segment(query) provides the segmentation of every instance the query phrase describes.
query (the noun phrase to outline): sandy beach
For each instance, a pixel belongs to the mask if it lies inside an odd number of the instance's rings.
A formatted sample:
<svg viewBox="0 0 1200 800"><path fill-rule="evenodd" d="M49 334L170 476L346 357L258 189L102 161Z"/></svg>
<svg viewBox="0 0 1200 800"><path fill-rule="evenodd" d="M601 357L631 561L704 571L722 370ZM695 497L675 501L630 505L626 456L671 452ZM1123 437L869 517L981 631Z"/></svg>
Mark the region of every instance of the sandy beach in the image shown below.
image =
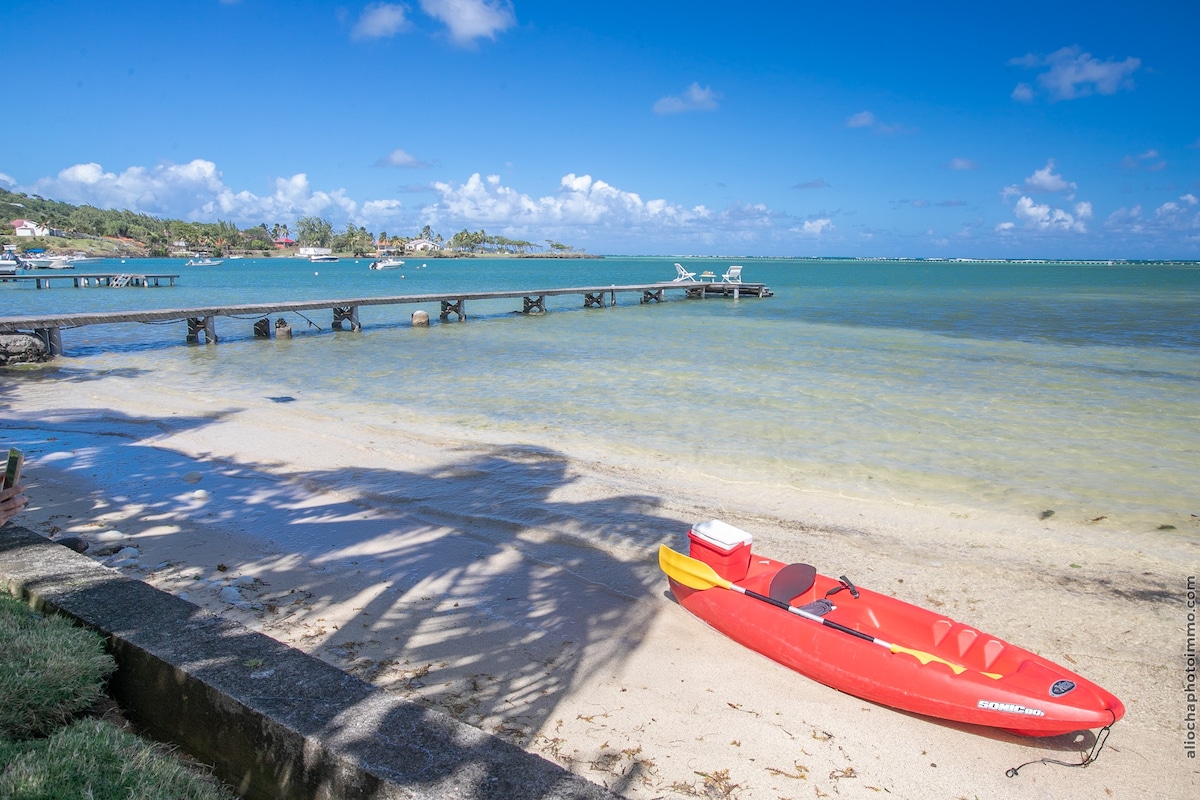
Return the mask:
<svg viewBox="0 0 1200 800"><path fill-rule="evenodd" d="M19 522L51 538L83 537L91 555L118 569L542 755L631 798L698 797L1191 798L1200 793L1200 772L1185 750L1187 583L1200 562L1200 524L1186 530L1122 532L1082 519L982 516L970 510L876 503L784 487L740 486L666 462L629 464L536 441L473 441L437 433L348 423L314 405L257 397L216 399L117 373L82 381L5 377L3 439L27 450L26 480L31 503ZM1091 735L1035 740L929 720L864 702L806 679L735 644L693 618L673 602L654 556L660 542L684 551L690 523L720 517L754 534L756 549L927 606L1065 664L1115 693L1128 707L1096 763L1082 770L1035 763L1010 779L1005 770L1043 757L1077 763L1093 741Z"/></svg>

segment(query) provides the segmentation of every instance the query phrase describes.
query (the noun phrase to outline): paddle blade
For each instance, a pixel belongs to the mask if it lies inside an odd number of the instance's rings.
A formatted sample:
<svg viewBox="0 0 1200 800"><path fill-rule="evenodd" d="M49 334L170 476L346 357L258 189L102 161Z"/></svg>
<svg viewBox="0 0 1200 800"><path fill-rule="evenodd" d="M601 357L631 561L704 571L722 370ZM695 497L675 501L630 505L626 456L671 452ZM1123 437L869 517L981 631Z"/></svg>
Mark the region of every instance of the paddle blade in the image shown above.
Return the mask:
<svg viewBox="0 0 1200 800"><path fill-rule="evenodd" d="M812 565L796 563L787 565L777 572L771 580L768 595L773 599L788 603L809 590L815 582L816 570Z"/></svg>
<svg viewBox="0 0 1200 800"><path fill-rule="evenodd" d="M690 588L701 590L717 587L729 589L733 584L718 575L708 564L674 551L664 545L660 545L659 556L660 569L674 581Z"/></svg>

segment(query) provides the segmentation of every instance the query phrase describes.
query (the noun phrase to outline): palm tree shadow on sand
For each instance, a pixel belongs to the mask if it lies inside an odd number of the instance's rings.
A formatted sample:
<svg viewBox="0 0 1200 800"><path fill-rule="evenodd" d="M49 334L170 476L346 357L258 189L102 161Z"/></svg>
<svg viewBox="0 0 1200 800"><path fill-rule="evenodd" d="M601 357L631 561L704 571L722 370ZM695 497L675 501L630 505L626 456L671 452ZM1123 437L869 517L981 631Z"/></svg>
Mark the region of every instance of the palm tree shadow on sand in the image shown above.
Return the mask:
<svg viewBox="0 0 1200 800"><path fill-rule="evenodd" d="M640 643L656 610L655 591L662 579L651 555L659 544L687 527L663 517L658 498L630 494L580 498L567 490L575 481L569 459L553 451L524 447L465 449L437 470L367 469L284 472L275 464L206 459L157 446L151 441L163 427L198 429L214 419L121 419L119 436L82 432L94 412L65 410L56 420L65 431L92 437L57 468L81 468L96 482L90 517L71 519L72 528L112 526L110 514L117 505L134 510L118 523L122 532L150 555L157 544L188 555L129 574L187 594L192 601L248 624L400 696L528 748L555 719L563 699L577 687L618 673L624 657ZM395 711L406 718L380 721L380 730L411 725L413 710ZM224 604L219 592L233 583L242 601ZM119 477L104 475L103 464L130 465Z"/></svg>

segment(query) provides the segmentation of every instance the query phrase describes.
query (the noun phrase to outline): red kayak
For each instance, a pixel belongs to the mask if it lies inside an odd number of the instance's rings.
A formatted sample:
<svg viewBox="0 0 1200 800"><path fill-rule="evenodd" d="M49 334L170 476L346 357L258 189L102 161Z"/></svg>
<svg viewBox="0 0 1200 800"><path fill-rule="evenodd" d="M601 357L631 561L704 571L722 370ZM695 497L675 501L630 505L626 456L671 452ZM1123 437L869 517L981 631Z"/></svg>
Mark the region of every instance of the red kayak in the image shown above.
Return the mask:
<svg viewBox="0 0 1200 800"><path fill-rule="evenodd" d="M1124 715L1124 706L1116 697L1090 681L1042 657L935 612L858 587L845 577L840 580L820 575L809 565L789 565L751 553L751 535L716 519L696 525L689 533L691 557L660 547L660 565L667 574L673 594L685 609L737 642L830 687L890 707L951 721L992 727L1027 736L1051 736L1112 725Z"/></svg>

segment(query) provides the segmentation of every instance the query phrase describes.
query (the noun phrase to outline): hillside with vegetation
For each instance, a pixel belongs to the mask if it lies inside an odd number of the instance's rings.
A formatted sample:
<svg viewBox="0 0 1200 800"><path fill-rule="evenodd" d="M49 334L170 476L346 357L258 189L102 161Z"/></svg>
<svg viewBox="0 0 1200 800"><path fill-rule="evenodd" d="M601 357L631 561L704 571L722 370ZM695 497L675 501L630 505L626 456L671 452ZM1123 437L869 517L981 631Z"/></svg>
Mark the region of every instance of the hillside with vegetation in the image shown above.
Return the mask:
<svg viewBox="0 0 1200 800"><path fill-rule="evenodd" d="M240 228L231 222L204 223L162 218L126 210L101 209L90 205L78 205L0 189L0 208L7 208L0 230L0 244L13 245L20 253L38 249L48 252L86 252L93 255L170 257L196 254L227 255L231 254L268 255L295 247L327 247L336 252L362 257L385 249L403 253L415 245L432 256L473 254L578 255L574 248L548 239L544 245L465 229L446 240L427 225L413 236L389 235L385 230L377 234L350 223L339 233L328 220L314 216L299 217L292 225L277 223ZM25 219L49 230L46 236L15 236L12 222Z"/></svg>

